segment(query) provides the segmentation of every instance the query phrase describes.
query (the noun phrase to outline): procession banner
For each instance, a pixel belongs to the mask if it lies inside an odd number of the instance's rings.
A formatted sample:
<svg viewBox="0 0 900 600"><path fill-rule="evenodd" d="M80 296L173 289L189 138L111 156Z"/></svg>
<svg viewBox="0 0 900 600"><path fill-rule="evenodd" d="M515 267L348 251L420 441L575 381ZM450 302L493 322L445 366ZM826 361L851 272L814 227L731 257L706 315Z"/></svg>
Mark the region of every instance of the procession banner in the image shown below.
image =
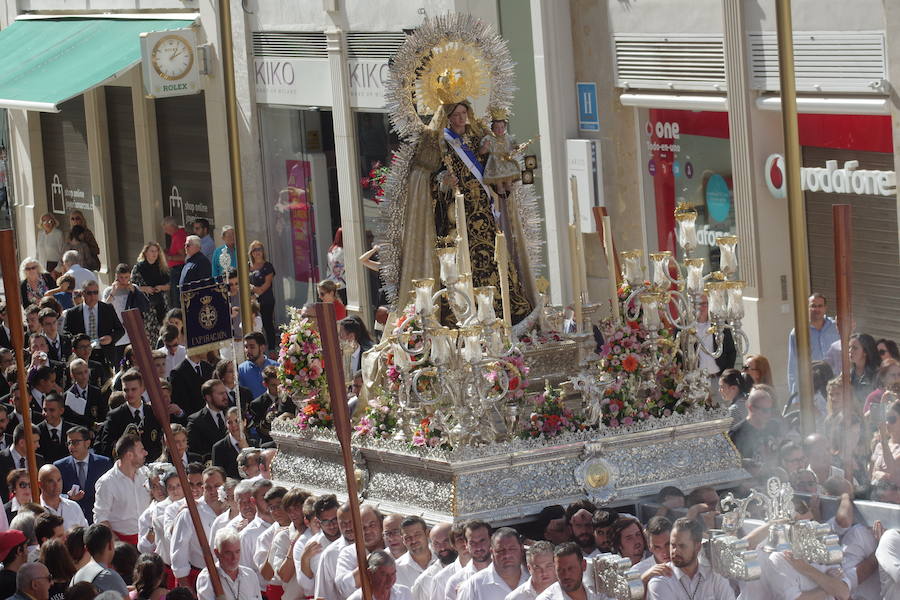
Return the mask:
<svg viewBox="0 0 900 600"><path fill-rule="evenodd" d="M188 354L198 354L217 350L232 343L231 310L227 285L212 278L187 284L182 289L181 294L187 350Z"/></svg>

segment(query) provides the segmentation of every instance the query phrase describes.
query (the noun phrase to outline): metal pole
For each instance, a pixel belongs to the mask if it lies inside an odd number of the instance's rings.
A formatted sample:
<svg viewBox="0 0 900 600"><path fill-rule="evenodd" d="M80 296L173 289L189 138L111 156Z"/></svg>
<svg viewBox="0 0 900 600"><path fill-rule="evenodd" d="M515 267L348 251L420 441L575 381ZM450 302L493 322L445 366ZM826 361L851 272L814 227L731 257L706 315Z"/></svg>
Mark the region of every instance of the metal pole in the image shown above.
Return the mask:
<svg viewBox="0 0 900 600"><path fill-rule="evenodd" d="M367 574L367 554L364 541L354 463L352 458L351 445L350 417L347 405L347 394L340 343L337 336L336 318L333 303L315 303L315 313L323 350L323 356L329 391L335 431L341 446L341 451L345 472L352 522L355 535L355 542L362 595L363 600L372 600L371 584Z"/></svg>
<svg viewBox="0 0 900 600"><path fill-rule="evenodd" d="M238 114L235 83L230 0L220 0L219 5L218 24L221 37L221 54L226 104L226 113L228 137L229 165L236 244L236 266L239 283L240 306L243 330L247 332L251 330L254 321L251 306L248 259L241 260L241 252L246 253L248 249L244 208L243 185L242 181L240 144L238 128Z"/></svg>
<svg viewBox="0 0 900 600"><path fill-rule="evenodd" d="M183 462L175 449L168 410L159 381L156 377L148 377L143 380L150 399L153 412L163 431L167 453L177 472L182 487L185 491L185 500L199 544L201 548L214 592L216 598L223 598L224 591L208 539L197 509L196 501L191 493L190 485ZM140 311L136 309L130 309L122 312L122 321L131 341L135 363L141 373L156 373L149 344Z"/></svg>
<svg viewBox="0 0 900 600"><path fill-rule="evenodd" d="M797 367L798 397L800 402L802 430L805 435L815 432L815 422L811 370L811 355L808 315L809 281L809 261L805 209L800 177L801 158L797 117L795 73L792 33L791 0L776 0L777 29L782 116L785 146L785 171L789 213L790 244Z"/></svg>
<svg viewBox="0 0 900 600"><path fill-rule="evenodd" d="M24 362L25 346L24 328L16 259L16 248L13 230L1 230L0 235L0 266L5 290L8 324L16 363L18 392L20 400L19 404L25 431L26 457L31 488L34 501L39 501L38 468L36 462L34 441L31 433L32 423L30 407L30 394L27 386L26 369Z"/></svg>

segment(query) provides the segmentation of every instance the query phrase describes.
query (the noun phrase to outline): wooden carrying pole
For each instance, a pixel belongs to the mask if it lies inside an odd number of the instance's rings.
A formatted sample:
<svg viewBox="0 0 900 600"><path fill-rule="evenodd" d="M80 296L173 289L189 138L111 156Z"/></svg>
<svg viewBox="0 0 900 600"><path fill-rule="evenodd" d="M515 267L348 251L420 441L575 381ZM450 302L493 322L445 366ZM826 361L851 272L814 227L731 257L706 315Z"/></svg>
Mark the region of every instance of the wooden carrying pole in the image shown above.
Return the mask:
<svg viewBox="0 0 900 600"><path fill-rule="evenodd" d="M852 242L851 238L852 208L849 204L832 205L833 220L834 252L836 292L837 315L841 346L841 384L844 413L851 416L858 411L851 385L851 365L849 355L849 339L852 328L852 305L851 300L852 278ZM848 480L852 482L853 474L853 448L845 443L843 459L845 463L845 474ZM850 421L845 421L848 427Z"/></svg>
<svg viewBox="0 0 900 600"><path fill-rule="evenodd" d="M162 429L168 456L173 458L172 462L175 467L182 487L185 491L186 504L203 554L215 597L222 598L225 594L206 533L199 515L183 463L175 449L168 410L159 381L156 377L144 377L144 383L149 396L153 412ZM122 312L122 320L130 340L134 355L134 362L141 373L156 373L149 343L147 339L142 316L138 309L130 309Z"/></svg>
<svg viewBox="0 0 900 600"><path fill-rule="evenodd" d="M315 304L315 313L323 349L323 358L327 379L335 431L340 443L347 485L348 499L351 509L351 514L363 600L372 600L371 584L367 575L367 555L364 541L355 471L351 450L350 417L347 404L346 388L340 344L337 333L336 318L333 304L320 302Z"/></svg>
<svg viewBox="0 0 900 600"><path fill-rule="evenodd" d="M10 330L11 343L14 351L17 371L18 394L20 399L19 405L25 430L26 458L31 489L35 499L39 499L38 472L35 455L35 449L33 437L30 433L32 422L30 411L30 394L27 386L26 369L24 361L25 349L24 328L19 285L14 234L13 230L1 230L0 235L0 269L2 273L6 301L8 325Z"/></svg>

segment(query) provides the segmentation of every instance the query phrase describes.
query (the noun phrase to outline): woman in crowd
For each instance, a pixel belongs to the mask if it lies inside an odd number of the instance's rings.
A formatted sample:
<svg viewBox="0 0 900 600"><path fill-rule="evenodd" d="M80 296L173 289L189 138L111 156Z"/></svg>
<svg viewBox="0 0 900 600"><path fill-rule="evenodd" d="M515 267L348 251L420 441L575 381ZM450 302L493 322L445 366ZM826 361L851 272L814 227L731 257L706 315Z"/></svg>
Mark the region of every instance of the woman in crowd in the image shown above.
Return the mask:
<svg viewBox="0 0 900 600"><path fill-rule="evenodd" d="M868 395L863 411L865 415L869 414L873 404L880 404L885 391L890 390L900 393L900 362L890 358L883 361L876 374L875 380L876 388L873 392Z"/></svg>
<svg viewBox="0 0 900 600"><path fill-rule="evenodd" d="M773 385L772 371L768 359L762 355L749 355L745 360L743 367L743 372L751 377L754 383L758 384Z"/></svg>
<svg viewBox="0 0 900 600"><path fill-rule="evenodd" d="M42 299L47 292L55 287L55 279L49 274L48 274L38 260L32 257L27 257L20 263L20 295L23 308L36 304Z"/></svg>
<svg viewBox="0 0 900 600"><path fill-rule="evenodd" d="M731 427L735 426L746 419L747 414L746 401L747 395L752 387L752 382L739 371L732 368L724 370L719 380L719 392L724 402L724 406L728 407L729 416L732 418Z"/></svg>
<svg viewBox="0 0 900 600"><path fill-rule="evenodd" d="M356 315L352 315L343 319L339 323L339 337L342 342L350 344L355 348L351 356L350 369L352 375L361 369L362 354L375 345L368 330L360 317Z"/></svg>
<svg viewBox="0 0 900 600"><path fill-rule="evenodd" d="M336 284L339 295L343 290L343 301L346 302L346 295L345 290L346 286L344 278L345 268L345 262L342 235L342 228L338 227L333 238L333 242L328 251L327 257L328 269L328 274L325 279L332 281Z"/></svg>
<svg viewBox="0 0 900 600"><path fill-rule="evenodd" d="M886 338L882 338L876 341L876 346L878 354L881 360L884 361L888 359L892 359L900 362L900 349L895 341Z"/></svg>
<svg viewBox="0 0 900 600"><path fill-rule="evenodd" d="M275 297L272 287L275 271L273 265L267 260L264 245L255 239L250 245L248 254L250 271L249 279L251 290L259 302L263 326L267 340L267 345L270 350L277 347L278 337L275 329L274 320Z"/></svg>
<svg viewBox="0 0 900 600"><path fill-rule="evenodd" d="M168 325L172 325L176 327L180 333L180 336L178 340L179 345L186 346L186 341L184 327L183 314L180 308L171 308L166 314L163 320L155 347L161 349L164 345L164 341L163 337Z"/></svg>
<svg viewBox="0 0 900 600"><path fill-rule="evenodd" d="M87 236L87 229L81 225L77 225L70 230L67 242L67 250L75 250L79 252L81 266L91 271L98 271L101 265L99 257L92 254L90 247L86 240Z"/></svg>
<svg viewBox="0 0 900 600"><path fill-rule="evenodd" d="M327 280L322 280L317 287L318 295L321 302L329 302L334 304L336 320L339 321L347 317L347 312L345 306L337 296L337 286L333 281Z"/></svg>
<svg viewBox="0 0 900 600"><path fill-rule="evenodd" d="M813 401L817 411L817 422L821 422L828 414L828 383L834 378L834 374L829 364L824 361L814 361L811 366L812 376L813 392L814 396Z"/></svg>
<svg viewBox="0 0 900 600"><path fill-rule="evenodd" d="M6 476L7 486L10 491L12 498L3 505L6 513L7 522L11 522L18 512L20 507L25 504L32 502L32 494L28 474L26 469L16 469L9 472Z"/></svg>
<svg viewBox="0 0 900 600"><path fill-rule="evenodd" d="M134 568L133 581L134 589L130 594L131 600L160 600L165 597L168 591L163 585L163 581L165 574L162 559L156 554L145 553L140 555Z"/></svg>
<svg viewBox="0 0 900 600"><path fill-rule="evenodd" d="M65 248L65 243L62 231L59 228L59 224L55 217L49 213L45 213L41 218L40 224L41 226L37 234L37 256L38 260L47 271L52 273L60 262L62 254Z"/></svg>
<svg viewBox="0 0 900 600"><path fill-rule="evenodd" d="M64 543L60 540L54 538L46 541L41 545L39 559L48 569L51 579L51 585L49 593L49 600L62 600L72 578L77 571L74 563Z"/></svg>
<svg viewBox="0 0 900 600"><path fill-rule="evenodd" d="M152 241L145 244L138 256L136 263L132 269L131 282L141 290L149 299L151 308L144 316L147 331L157 331L166 314L167 306L167 297L170 285L168 267L162 256L162 249L158 242Z"/></svg>
<svg viewBox="0 0 900 600"><path fill-rule="evenodd" d="M867 334L852 334L848 345L851 365L851 384L858 402L864 403L869 394L875 389L875 378L881 361L878 354L874 338Z"/></svg>
<svg viewBox="0 0 900 600"><path fill-rule="evenodd" d="M880 439L874 446L871 459L871 481L873 485L881 479L886 479L895 485L900 484L900 402L894 401L885 410L885 416L878 426Z"/></svg>
<svg viewBox="0 0 900 600"><path fill-rule="evenodd" d="M84 216L81 211L76 210L71 212L69 216L70 225L70 240L72 236L71 231L77 227L81 228L78 238L87 246L87 251L81 254L82 261L81 266L91 270L98 270L100 267L100 250L99 245L93 233L88 227ZM89 268L88 264L97 265Z"/></svg>

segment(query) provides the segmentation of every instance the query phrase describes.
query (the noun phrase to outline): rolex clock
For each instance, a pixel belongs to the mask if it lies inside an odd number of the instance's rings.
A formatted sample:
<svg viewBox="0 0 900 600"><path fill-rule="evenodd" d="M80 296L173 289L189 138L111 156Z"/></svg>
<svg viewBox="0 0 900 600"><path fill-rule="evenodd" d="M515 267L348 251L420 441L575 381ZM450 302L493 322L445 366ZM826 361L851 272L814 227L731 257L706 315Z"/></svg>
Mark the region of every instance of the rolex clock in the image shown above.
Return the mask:
<svg viewBox="0 0 900 600"><path fill-rule="evenodd" d="M167 97L197 93L201 90L197 55L195 30L191 28L186 29L141 33L142 68L145 90L149 97Z"/></svg>

